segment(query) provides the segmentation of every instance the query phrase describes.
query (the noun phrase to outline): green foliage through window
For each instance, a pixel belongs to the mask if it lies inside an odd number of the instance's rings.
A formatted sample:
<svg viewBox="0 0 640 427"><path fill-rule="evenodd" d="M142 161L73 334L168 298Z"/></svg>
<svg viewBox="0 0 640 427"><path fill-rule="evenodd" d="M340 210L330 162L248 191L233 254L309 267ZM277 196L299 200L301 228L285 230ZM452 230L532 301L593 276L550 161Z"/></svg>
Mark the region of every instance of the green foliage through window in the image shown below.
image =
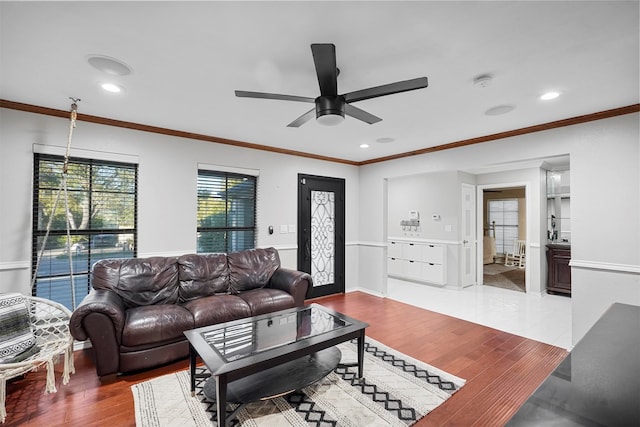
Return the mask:
<svg viewBox="0 0 640 427"><path fill-rule="evenodd" d="M257 182L256 177L229 173L200 170L198 174L197 190L198 198L197 223L197 253L226 253L255 248L256 216L256 190Z"/></svg>
<svg viewBox="0 0 640 427"><path fill-rule="evenodd" d="M36 283L32 294L62 303L71 309L71 274L75 285L76 305L90 289L89 274L91 266L95 261L105 258L135 258L137 211L137 165L85 159L69 159L66 176L67 198L65 199L62 186L64 157L35 154L34 167L32 266L32 274L36 275ZM37 261L45 239L49 222L50 228L39 267ZM67 238L67 221L69 226L70 239Z"/></svg>

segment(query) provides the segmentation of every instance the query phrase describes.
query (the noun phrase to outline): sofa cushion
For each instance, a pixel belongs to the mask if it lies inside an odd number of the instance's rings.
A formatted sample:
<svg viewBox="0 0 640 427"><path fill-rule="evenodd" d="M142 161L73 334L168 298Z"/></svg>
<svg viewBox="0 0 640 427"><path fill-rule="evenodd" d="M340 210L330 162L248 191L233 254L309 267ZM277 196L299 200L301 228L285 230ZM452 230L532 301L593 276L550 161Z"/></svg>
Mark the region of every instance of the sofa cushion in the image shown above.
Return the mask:
<svg viewBox="0 0 640 427"><path fill-rule="evenodd" d="M215 295L217 296L204 297L187 302L182 306L191 312L194 319L195 327L206 326L225 322L242 318L250 317L252 314L250 307L244 300L237 296L233 295Z"/></svg>
<svg viewBox="0 0 640 427"><path fill-rule="evenodd" d="M291 308L296 306L293 296L282 290L266 288L248 290L239 295L248 305L250 307L252 316L258 315Z"/></svg>
<svg viewBox="0 0 640 427"><path fill-rule="evenodd" d="M226 254L191 254L178 257L179 279L179 293L180 301L187 301L202 297L218 294L226 294L229 290L229 275Z"/></svg>
<svg viewBox="0 0 640 427"><path fill-rule="evenodd" d="M178 300L178 269L176 257L151 257L149 258L117 259L104 259L95 263L92 270L92 288L97 289L111 289L121 297L127 307L162 304L172 304Z"/></svg>
<svg viewBox="0 0 640 427"><path fill-rule="evenodd" d="M161 305L136 307L127 310L125 323L122 336L122 345L132 347L152 343L160 342L177 338L183 337L183 331L195 328L192 314L182 306L170 304L159 304Z"/></svg>
<svg viewBox="0 0 640 427"><path fill-rule="evenodd" d="M235 294L252 289L261 288L267 285L272 275L280 266L280 261L278 253L275 248L266 248L264 249L252 249L228 254L229 274L229 288L231 293Z"/></svg>

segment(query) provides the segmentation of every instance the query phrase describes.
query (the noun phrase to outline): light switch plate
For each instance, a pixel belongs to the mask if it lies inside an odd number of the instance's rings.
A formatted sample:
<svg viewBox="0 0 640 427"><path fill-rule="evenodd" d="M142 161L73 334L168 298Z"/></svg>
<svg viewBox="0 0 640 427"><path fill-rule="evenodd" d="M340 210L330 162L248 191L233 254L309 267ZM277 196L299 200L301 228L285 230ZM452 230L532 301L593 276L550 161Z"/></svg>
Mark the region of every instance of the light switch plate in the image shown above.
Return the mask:
<svg viewBox="0 0 640 427"><path fill-rule="evenodd" d="M280 234L284 234L288 233L288 227L285 223L285 225L280 225Z"/></svg>
<svg viewBox="0 0 640 427"><path fill-rule="evenodd" d="M295 233L296 231L296 225L294 224L289 224L288 227L288 232L291 233Z"/></svg>

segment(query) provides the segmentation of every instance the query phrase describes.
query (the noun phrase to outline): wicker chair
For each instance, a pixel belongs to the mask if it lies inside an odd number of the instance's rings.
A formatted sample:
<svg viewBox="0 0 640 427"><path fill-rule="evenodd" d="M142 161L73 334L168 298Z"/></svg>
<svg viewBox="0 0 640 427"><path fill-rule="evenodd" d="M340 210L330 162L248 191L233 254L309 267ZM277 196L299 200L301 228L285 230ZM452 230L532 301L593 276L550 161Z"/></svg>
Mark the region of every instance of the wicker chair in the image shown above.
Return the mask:
<svg viewBox="0 0 640 427"><path fill-rule="evenodd" d="M6 381L37 369L46 364L47 373L45 393L56 392L54 372L54 363L59 360L59 356L63 356L64 360L62 382L65 386L69 381L71 373L75 373L73 357L73 339L69 331L69 321L71 313L67 308L58 303L38 297L25 296L28 306L29 315L39 351L21 362L0 364L0 422L4 423L7 414L5 406L6 388Z"/></svg>

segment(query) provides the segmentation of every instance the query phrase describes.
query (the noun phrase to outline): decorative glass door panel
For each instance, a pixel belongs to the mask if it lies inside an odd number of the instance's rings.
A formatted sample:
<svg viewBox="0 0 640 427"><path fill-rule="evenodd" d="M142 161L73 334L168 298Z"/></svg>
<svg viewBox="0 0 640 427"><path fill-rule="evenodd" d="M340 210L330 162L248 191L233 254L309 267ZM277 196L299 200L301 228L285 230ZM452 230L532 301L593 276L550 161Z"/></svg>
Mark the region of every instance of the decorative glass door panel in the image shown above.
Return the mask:
<svg viewBox="0 0 640 427"><path fill-rule="evenodd" d="M324 191L311 191L311 275L313 279L314 286L321 286L334 283L335 269L335 193Z"/></svg>

